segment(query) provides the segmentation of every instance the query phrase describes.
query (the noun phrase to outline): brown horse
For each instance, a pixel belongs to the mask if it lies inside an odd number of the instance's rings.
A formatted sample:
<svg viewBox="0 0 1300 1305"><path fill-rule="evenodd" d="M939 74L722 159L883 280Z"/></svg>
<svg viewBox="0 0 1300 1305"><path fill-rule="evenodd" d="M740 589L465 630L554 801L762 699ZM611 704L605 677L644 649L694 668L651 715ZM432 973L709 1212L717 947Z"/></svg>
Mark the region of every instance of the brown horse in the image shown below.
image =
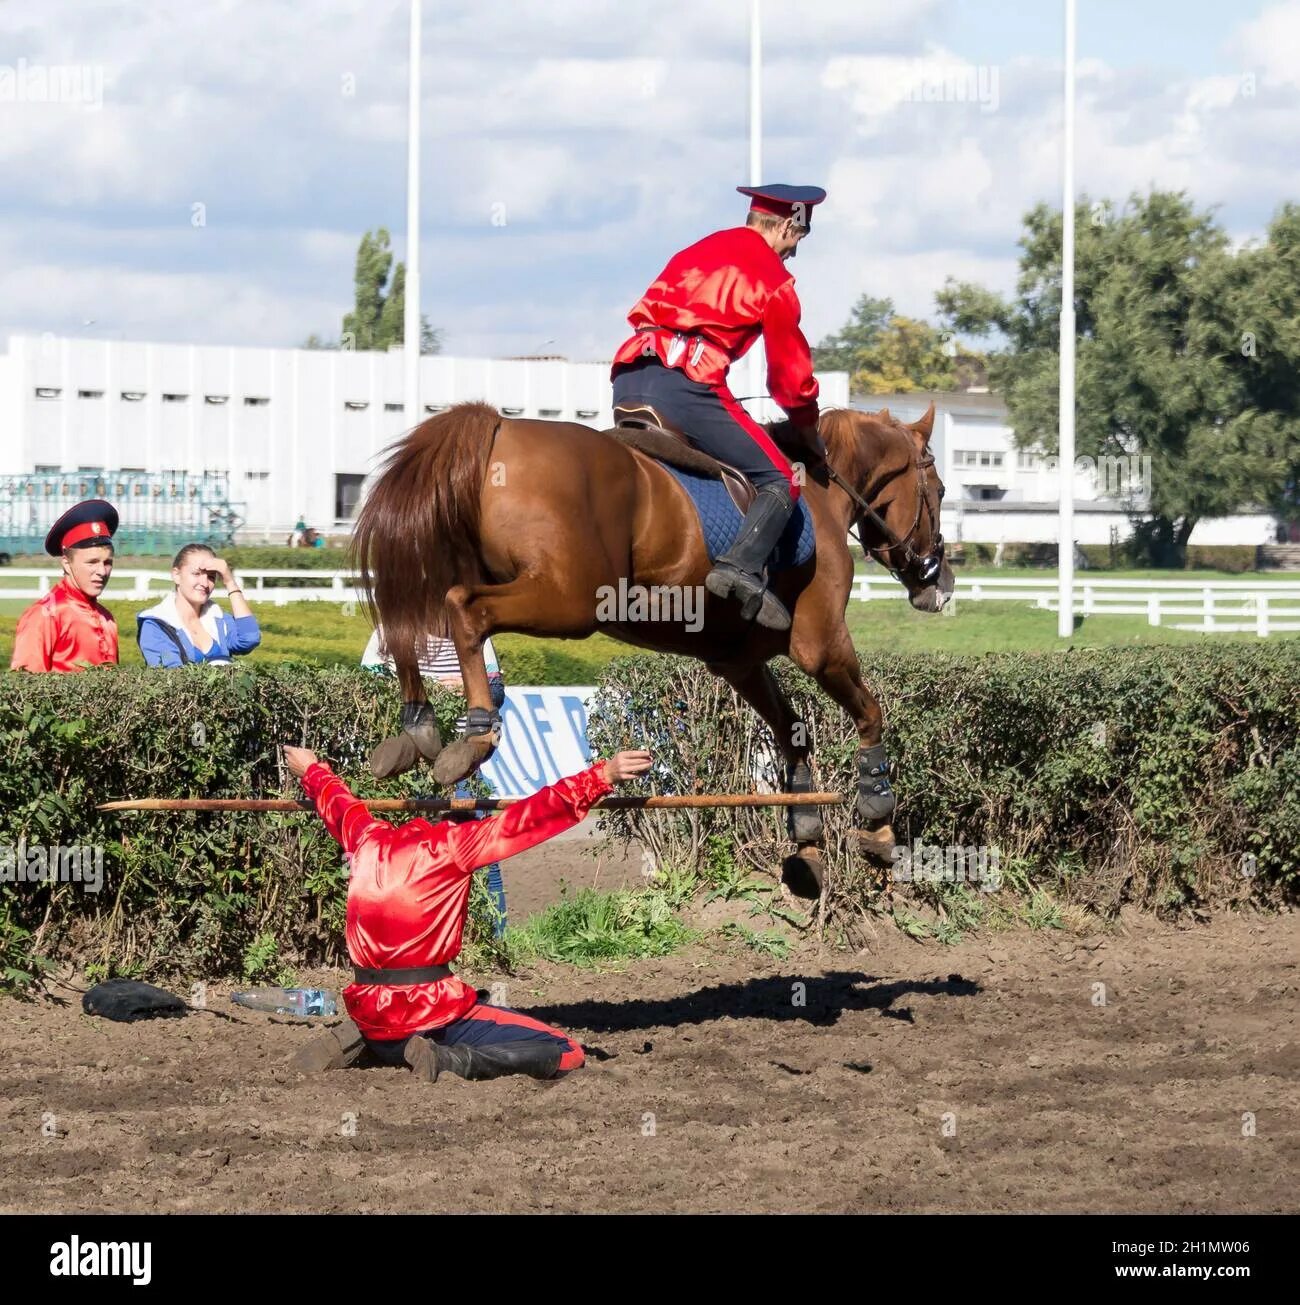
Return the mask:
<svg viewBox="0 0 1300 1305"><path fill-rule="evenodd" d="M504 418L485 404L462 404L421 424L397 445L370 490L354 527L353 554L374 620L381 621L404 694L403 733L380 744L371 759L376 775L397 774L426 757L443 784L467 776L491 755L500 737L500 719L492 707L482 649L485 638L500 632L579 639L599 630L630 644L697 657L734 687L770 726L785 761L789 791L807 791L812 785L808 736L766 663L785 654L851 716L859 733L859 808L867 850L888 861L894 800L882 740L881 705L865 684L844 617L855 570L847 535L855 525L865 546L903 581L915 609L939 612L954 586L940 536L941 485L928 447L935 408L910 426L883 412L827 411L819 422L829 465L795 466L816 529L816 553L806 564L776 573L771 586L793 615L791 629L776 631L743 621L735 604L706 594L703 579L711 566L695 507L680 483L656 461L606 433L573 423ZM469 710L467 735L442 750L419 674L416 652L429 632L446 632L456 643ZM821 820L815 808L794 808L791 831L800 853L786 862L786 881L811 893L820 883ZM620 589L624 592L696 599L698 616L692 621L689 602L641 603L612 611L605 598Z"/></svg>

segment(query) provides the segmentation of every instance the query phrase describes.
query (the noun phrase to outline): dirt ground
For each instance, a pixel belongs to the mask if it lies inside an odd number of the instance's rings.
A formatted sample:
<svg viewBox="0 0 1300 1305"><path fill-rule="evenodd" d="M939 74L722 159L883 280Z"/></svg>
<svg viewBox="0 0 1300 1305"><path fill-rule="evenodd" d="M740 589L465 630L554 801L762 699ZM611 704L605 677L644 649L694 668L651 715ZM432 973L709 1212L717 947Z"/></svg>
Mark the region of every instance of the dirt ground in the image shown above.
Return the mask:
<svg viewBox="0 0 1300 1305"><path fill-rule="evenodd" d="M304 1078L285 1064L313 1028L231 1007L223 985L208 989L208 1009L180 1019L121 1025L83 1015L75 992L62 1003L0 1000L0 1211L1259 1211L1296 1211L1300 1166L1300 918L1228 917L1182 929L1127 915L1114 931L1083 938L1055 931L988 935L951 948L911 942L885 924L867 951L847 955L810 945L781 963L710 936L673 957L595 974L547 964L514 976L470 975L481 986L503 981L506 1002L572 1032L589 1048L588 1066L560 1082L417 1083L404 1069L357 1068ZM560 878L615 887L635 863L591 862L557 842L539 858L506 865L512 914L553 897Z"/></svg>

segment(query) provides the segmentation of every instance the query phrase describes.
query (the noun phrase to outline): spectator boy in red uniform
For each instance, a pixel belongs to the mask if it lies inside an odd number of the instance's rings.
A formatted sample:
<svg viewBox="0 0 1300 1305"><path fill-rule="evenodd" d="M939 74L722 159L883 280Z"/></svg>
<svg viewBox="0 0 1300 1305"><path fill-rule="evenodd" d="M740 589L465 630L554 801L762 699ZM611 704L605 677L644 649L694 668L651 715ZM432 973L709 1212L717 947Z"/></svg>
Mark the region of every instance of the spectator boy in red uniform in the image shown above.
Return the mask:
<svg viewBox="0 0 1300 1305"><path fill-rule="evenodd" d="M74 506L60 517L44 540L46 553L61 560L63 578L49 593L22 612L17 626L10 668L42 672L75 672L88 666L118 662L118 633L113 614L98 601L107 584L113 568L114 550L112 539L118 525L118 512L104 500L88 500Z"/></svg>
<svg viewBox="0 0 1300 1305"><path fill-rule="evenodd" d="M618 783L646 772L652 763L648 751L627 751L545 788L494 817L470 823L417 819L395 826L373 817L330 768L306 748L284 747L287 764L350 859L346 938L356 980L342 992L350 1019L305 1048L295 1062L300 1069L327 1069L352 1062L366 1045L387 1065L404 1063L433 1082L444 1069L468 1079L486 1079L514 1073L552 1079L584 1064L582 1047L561 1032L514 1011L481 1003L476 992L448 968L461 949L472 875L477 868L533 847L582 821L593 803Z"/></svg>

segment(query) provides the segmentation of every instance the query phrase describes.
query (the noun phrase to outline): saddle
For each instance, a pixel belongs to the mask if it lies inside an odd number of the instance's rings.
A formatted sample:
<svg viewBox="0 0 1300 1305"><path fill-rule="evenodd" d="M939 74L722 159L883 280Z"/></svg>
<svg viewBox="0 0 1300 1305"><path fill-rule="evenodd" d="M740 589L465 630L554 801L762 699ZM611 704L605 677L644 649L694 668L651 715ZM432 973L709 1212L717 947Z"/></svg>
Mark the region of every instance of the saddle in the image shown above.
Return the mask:
<svg viewBox="0 0 1300 1305"><path fill-rule="evenodd" d="M738 470L703 453L692 445L683 431L663 418L652 405L641 403L615 406L614 411L615 427L608 433L629 447L667 464L704 477L721 480L733 504L743 518L757 493L750 481Z"/></svg>

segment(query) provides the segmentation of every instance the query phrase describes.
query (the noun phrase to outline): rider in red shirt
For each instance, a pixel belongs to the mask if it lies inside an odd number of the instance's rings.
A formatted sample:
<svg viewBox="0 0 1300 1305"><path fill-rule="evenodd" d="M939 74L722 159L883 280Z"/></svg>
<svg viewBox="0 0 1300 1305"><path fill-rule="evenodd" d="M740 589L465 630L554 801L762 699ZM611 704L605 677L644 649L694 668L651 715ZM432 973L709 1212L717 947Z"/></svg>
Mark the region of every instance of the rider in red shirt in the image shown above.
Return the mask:
<svg viewBox="0 0 1300 1305"><path fill-rule="evenodd" d="M726 385L727 370L762 334L768 358L768 390L814 453L824 453L817 433L818 393L809 346L799 327L801 308L786 264L809 229L812 208L826 197L822 188L773 185L737 189L752 198L746 225L714 233L674 256L629 315L635 333L616 351L612 374L615 407L648 404L706 453L739 469L759 490L729 551L716 561L705 586L719 597L739 599L744 616L770 628L789 629L791 619L783 604L766 589L763 572L768 557L784 529L799 493L793 469L766 431L745 412Z"/></svg>
<svg viewBox="0 0 1300 1305"><path fill-rule="evenodd" d="M433 1081L443 1069L474 1080L521 1072L539 1078L553 1078L583 1065L582 1047L559 1031L507 1008L488 1005L448 968L461 949L474 870L532 847L581 822L595 801L611 791L613 784L644 773L652 765L649 752L627 751L547 787L492 818L466 823L417 819L395 826L376 818L333 772L308 749L285 747L285 760L350 860L345 937L356 978L342 993L351 1022L306 1049L299 1068L327 1068L347 1063L366 1045L385 1064L405 1064Z"/></svg>

